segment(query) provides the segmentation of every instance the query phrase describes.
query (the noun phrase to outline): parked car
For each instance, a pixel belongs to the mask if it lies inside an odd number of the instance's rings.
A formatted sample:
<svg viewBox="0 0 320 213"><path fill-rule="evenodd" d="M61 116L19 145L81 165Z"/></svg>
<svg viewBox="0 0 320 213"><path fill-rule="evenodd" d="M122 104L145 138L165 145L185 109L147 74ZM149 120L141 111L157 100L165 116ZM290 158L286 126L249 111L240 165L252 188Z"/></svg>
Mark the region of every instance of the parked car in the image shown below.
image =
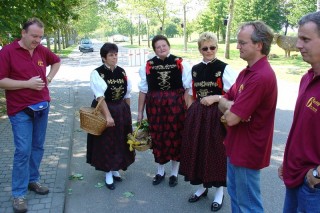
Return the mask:
<svg viewBox="0 0 320 213"><path fill-rule="evenodd" d="M40 43L43 45L47 45L47 39L45 38L43 39L42 39Z"/></svg>
<svg viewBox="0 0 320 213"><path fill-rule="evenodd" d="M80 52L93 52L94 50L93 46L93 42L89 39L82 39L80 42L79 48Z"/></svg>
<svg viewBox="0 0 320 213"><path fill-rule="evenodd" d="M47 45L47 38L43 38L40 43L43 45ZM54 38L50 38L49 37L50 45L54 44Z"/></svg>
<svg viewBox="0 0 320 213"><path fill-rule="evenodd" d="M126 36L118 34L119 35L114 35L113 38L113 42L128 42L129 40L130 39Z"/></svg>

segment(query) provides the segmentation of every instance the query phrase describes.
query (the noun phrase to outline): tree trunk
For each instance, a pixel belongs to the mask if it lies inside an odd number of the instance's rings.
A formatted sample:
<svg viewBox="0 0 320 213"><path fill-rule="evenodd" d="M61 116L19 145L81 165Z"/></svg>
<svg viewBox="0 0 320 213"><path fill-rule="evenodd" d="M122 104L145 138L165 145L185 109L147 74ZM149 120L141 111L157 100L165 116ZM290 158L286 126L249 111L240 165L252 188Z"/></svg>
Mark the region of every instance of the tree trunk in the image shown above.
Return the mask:
<svg viewBox="0 0 320 213"><path fill-rule="evenodd" d="M139 13L138 26L138 45L141 46L140 39L141 41L140 37L141 35L140 34L141 20L140 14Z"/></svg>
<svg viewBox="0 0 320 213"><path fill-rule="evenodd" d="M320 0L317 0L317 11L320 11Z"/></svg>
<svg viewBox="0 0 320 213"><path fill-rule="evenodd" d="M226 59L230 59L230 37L231 25L233 16L234 6L234 0L230 0L229 7L229 14L227 24L226 37L225 42L226 40L225 51L225 57Z"/></svg>
<svg viewBox="0 0 320 213"><path fill-rule="evenodd" d="M183 19L183 28L184 44L184 52L187 52L187 37L186 22L186 4L184 4L183 7L183 16L184 14Z"/></svg>

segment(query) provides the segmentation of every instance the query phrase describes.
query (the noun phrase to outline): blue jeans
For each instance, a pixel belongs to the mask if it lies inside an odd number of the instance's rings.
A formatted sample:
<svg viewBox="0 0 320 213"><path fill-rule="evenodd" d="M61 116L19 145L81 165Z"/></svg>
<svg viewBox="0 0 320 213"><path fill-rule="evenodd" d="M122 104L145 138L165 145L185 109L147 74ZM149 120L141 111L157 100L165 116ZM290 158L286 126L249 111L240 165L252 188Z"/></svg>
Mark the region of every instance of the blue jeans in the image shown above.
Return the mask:
<svg viewBox="0 0 320 213"><path fill-rule="evenodd" d="M286 213L319 213L320 211L320 188L315 188L313 189L309 187L306 179L305 179L303 184L298 187L294 188L286 188L286 192L284 206L283 212Z"/></svg>
<svg viewBox="0 0 320 213"><path fill-rule="evenodd" d="M231 164L229 158L227 160L227 189L231 199L231 207L233 213L260 213L264 212L262 202L260 188L260 170L255 170L242 167L235 166Z"/></svg>
<svg viewBox="0 0 320 213"><path fill-rule="evenodd" d="M27 192L28 184L31 182L35 182L39 181L40 177L39 169L41 160L43 156L44 150L43 146L44 144L48 119L49 107L39 112L35 112L34 117L31 117L23 111L21 111L13 116L9 116L10 122L11 122L14 139L15 150L14 155L12 177L12 194L14 198L18 197L25 196Z"/></svg>

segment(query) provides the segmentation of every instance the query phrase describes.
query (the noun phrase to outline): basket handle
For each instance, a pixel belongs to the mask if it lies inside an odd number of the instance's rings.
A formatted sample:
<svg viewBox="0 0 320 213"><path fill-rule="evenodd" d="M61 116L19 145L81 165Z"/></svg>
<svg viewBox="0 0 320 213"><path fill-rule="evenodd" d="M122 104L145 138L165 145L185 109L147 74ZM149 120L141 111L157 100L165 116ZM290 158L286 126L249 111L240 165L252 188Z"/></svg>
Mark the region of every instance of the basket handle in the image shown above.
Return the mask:
<svg viewBox="0 0 320 213"><path fill-rule="evenodd" d="M103 97L101 97L100 100L99 100L97 105L93 112L94 114L98 114L98 111L102 102L102 100L103 102L105 98Z"/></svg>
<svg viewBox="0 0 320 213"><path fill-rule="evenodd" d="M138 134L138 131L140 128L142 124L142 122L140 122L139 126L135 129L134 133L133 137L134 136L135 139L137 132Z"/></svg>

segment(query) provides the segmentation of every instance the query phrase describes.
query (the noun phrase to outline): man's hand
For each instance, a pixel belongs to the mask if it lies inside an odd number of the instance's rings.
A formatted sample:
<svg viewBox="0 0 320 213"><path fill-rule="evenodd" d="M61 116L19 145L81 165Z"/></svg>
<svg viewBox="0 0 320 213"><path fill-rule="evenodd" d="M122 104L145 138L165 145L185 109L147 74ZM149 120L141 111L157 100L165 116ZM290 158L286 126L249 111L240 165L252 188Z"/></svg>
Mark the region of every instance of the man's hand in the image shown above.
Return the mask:
<svg viewBox="0 0 320 213"><path fill-rule="evenodd" d="M217 95L211 95L213 96L208 96L201 99L200 103L206 106L209 106L216 102L219 102L219 96Z"/></svg>
<svg viewBox="0 0 320 213"><path fill-rule="evenodd" d="M41 76L37 76L33 77L28 80L28 84L29 86L28 88L36 90L42 90L45 86L45 82L39 77Z"/></svg>
<svg viewBox="0 0 320 213"><path fill-rule="evenodd" d="M313 187L317 184L320 184L320 179L315 178L312 173L313 173L313 168L309 170L306 175L306 178L310 188L315 188Z"/></svg>
<svg viewBox="0 0 320 213"><path fill-rule="evenodd" d="M278 176L282 181L283 179L283 164L281 164L278 168Z"/></svg>

